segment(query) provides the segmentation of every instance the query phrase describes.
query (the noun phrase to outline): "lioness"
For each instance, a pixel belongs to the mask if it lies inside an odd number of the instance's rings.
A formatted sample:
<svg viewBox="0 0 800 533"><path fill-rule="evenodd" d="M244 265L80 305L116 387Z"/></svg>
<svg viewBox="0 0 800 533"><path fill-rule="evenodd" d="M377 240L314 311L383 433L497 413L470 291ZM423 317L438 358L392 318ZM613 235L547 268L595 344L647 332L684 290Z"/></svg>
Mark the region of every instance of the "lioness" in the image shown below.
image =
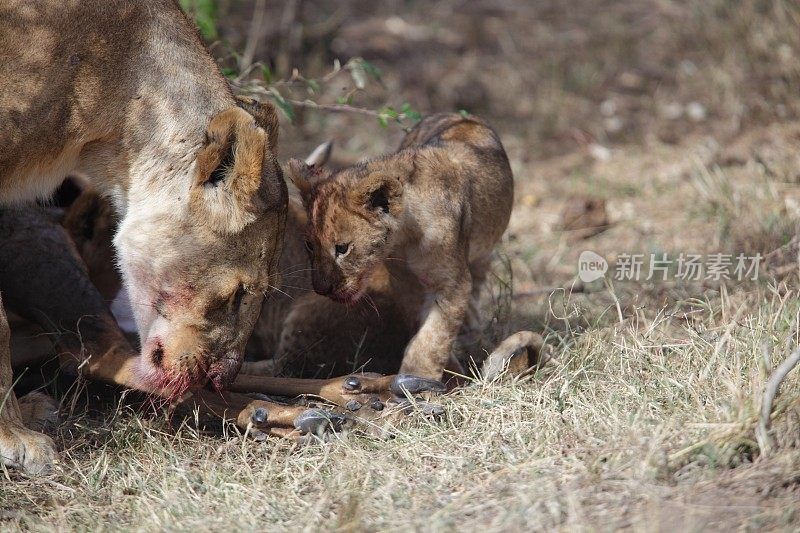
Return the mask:
<svg viewBox="0 0 800 533"><path fill-rule="evenodd" d="M287 191L275 154L278 124L271 105L237 101L187 18L173 0L3 0L0 9L0 203L21 203L49 195L68 173L81 176L112 200L122 220L114 240L125 285L131 297L141 342L141 356L133 360L114 350L95 354L84 370L90 375L130 387L177 397L210 381L219 388L226 387L239 369L245 344L258 315L264 293L277 283L277 265L286 215ZM54 459L53 442L23 427L13 393L8 348L9 329L0 302L0 462L37 473Z"/></svg>
<svg viewBox="0 0 800 533"><path fill-rule="evenodd" d="M461 328L471 301L476 300L485 281L493 250L508 225L513 201L513 179L508 159L497 135L486 123L475 117L456 114L437 114L424 119L406 136L397 152L332 173L295 158L288 163L288 174L299 190L308 214L307 245L312 264L312 279L315 292L345 303L357 301L364 293L373 270L388 260L400 262L413 272L426 291L426 301L421 307L419 329L406 348L400 371L439 380L448 362L454 370L460 366L452 357L453 344Z"/></svg>

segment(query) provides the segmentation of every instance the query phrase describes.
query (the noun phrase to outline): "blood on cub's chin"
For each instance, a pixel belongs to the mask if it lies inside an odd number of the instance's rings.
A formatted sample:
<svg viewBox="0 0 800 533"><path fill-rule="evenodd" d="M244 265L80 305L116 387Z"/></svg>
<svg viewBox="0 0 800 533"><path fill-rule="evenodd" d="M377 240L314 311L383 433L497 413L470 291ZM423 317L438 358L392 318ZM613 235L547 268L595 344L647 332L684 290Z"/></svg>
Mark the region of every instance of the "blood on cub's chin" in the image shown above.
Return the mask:
<svg viewBox="0 0 800 533"><path fill-rule="evenodd" d="M330 298L340 303L349 304L355 303L361 299L366 292L366 287L362 285L355 289L337 291L331 294Z"/></svg>

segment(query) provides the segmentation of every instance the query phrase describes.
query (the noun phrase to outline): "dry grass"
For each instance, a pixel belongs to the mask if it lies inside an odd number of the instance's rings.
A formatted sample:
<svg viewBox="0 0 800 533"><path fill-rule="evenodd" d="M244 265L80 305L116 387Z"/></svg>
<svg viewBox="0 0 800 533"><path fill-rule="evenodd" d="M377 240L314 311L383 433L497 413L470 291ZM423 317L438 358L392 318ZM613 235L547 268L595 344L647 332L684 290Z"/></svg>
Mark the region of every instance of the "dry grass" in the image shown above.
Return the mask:
<svg viewBox="0 0 800 533"><path fill-rule="evenodd" d="M439 423L412 416L389 441L354 434L341 441L298 448L275 439L261 445L236 436L199 433L188 424L170 428L161 417L145 417L128 407L105 411L102 419L75 413L59 431L63 471L48 478L31 479L0 471L0 529L61 530L371 530L658 529L797 529L800 487L800 369L791 373L780 389L771 425L777 450L767 458L761 455L755 435L762 392L769 374L800 342L800 276L797 241L800 207L797 96L798 14L793 2L619 2L589 11L557 2L530 2L509 19L503 8L460 8L453 20L471 41L465 52L434 46L441 61L426 61L419 50L374 60L384 69L388 90L424 109L457 106L463 86L480 85L475 108L499 125L517 178L517 203L503 251L507 260L498 266L488 332L495 337L520 328L540 330L554 348L557 361L526 380L475 384L442 399L448 414ZM620 252L762 253L767 256L760 281L744 283L595 283L584 293L572 293L579 252L590 249L613 261ZM395 141L358 117L309 117L297 129L287 125L283 149L296 155L330 135L339 136L346 159L377 153ZM583 242L558 229L562 206L577 193L607 198L611 227ZM706 120L664 116L663 107L676 102L684 108L696 100L709 112ZM409 5L408 19L416 25L450 20L437 8L430 12ZM596 142L611 147L610 158L593 156L586 146ZM621 133L606 130L616 116L627 126ZM566 287L565 291L537 292L543 287ZM590 22L581 13L599 13ZM328 12L319 7L314 22Z"/></svg>
<svg viewBox="0 0 800 533"><path fill-rule="evenodd" d="M768 460L757 461L754 427L765 377L761 345L771 345L776 364L797 339L799 306L795 291L780 296L766 287L739 291L718 300L683 302L655 317L632 316L624 322L578 334L551 335L559 362L526 381L474 385L445 399L447 418L438 423L415 419L400 427L395 438L383 442L354 435L343 441L297 448L275 440L262 445L233 436L222 437L199 434L186 425L175 430L124 409L101 426L76 419L63 429L63 472L48 479L6 481L0 488L5 527L91 529L248 530L260 527L299 529L518 529L713 526L788 527L797 520L800 414L798 373L785 382L774 425L780 452Z"/></svg>

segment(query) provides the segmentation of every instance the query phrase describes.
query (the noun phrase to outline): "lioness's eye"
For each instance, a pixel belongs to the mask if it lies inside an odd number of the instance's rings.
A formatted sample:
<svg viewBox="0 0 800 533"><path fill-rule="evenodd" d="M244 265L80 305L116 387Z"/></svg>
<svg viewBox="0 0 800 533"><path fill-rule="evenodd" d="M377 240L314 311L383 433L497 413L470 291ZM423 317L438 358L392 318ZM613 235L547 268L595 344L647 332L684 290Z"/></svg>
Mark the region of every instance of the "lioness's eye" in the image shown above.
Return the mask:
<svg viewBox="0 0 800 533"><path fill-rule="evenodd" d="M350 247L350 243L341 243L335 245L335 253L337 257L345 255L349 251Z"/></svg>
<svg viewBox="0 0 800 533"><path fill-rule="evenodd" d="M233 308L234 312L238 312L241 305L242 300L246 290L243 284L240 284L234 294L233 299Z"/></svg>

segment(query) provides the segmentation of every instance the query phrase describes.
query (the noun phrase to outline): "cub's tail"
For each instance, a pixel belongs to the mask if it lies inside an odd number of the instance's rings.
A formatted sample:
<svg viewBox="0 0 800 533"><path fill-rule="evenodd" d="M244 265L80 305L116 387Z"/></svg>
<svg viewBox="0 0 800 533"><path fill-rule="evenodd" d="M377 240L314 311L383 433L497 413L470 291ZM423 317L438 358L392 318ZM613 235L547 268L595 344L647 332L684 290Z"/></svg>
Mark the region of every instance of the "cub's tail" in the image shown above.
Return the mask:
<svg viewBox="0 0 800 533"><path fill-rule="evenodd" d="M528 331L520 331L510 336L500 343L484 362L482 368L481 375L484 380L489 381L495 380L502 376L521 376L526 375L544 366L552 357L549 346L545 344L541 335Z"/></svg>

